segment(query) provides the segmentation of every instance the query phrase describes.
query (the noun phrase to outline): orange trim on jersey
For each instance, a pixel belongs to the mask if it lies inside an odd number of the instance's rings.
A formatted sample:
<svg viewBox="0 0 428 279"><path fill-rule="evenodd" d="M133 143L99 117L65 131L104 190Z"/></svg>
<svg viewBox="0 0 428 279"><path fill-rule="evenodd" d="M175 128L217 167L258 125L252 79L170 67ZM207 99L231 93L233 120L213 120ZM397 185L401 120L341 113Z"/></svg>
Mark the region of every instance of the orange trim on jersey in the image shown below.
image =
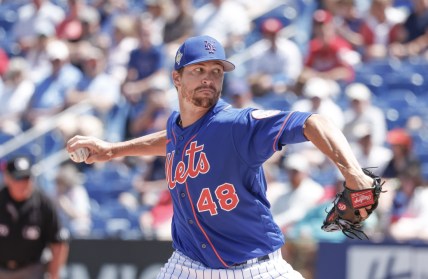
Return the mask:
<svg viewBox="0 0 428 279"><path fill-rule="evenodd" d="M175 189L176 191L178 198L179 196L178 200L181 208L183 208L183 207L181 203L180 195L176 186ZM176 136L172 128L171 131L174 139L174 143L176 146L177 139L176 141ZM165 170L167 169L165 165ZM171 139L168 140L171 141ZM172 161L171 165L173 163Z"/></svg>
<svg viewBox="0 0 428 279"><path fill-rule="evenodd" d="M276 151L277 151L277 148L276 148L280 135L281 135L284 128L290 117L294 112L291 112L286 118L283 123L281 128L275 138L273 145L273 150Z"/></svg>
<svg viewBox="0 0 428 279"><path fill-rule="evenodd" d="M210 245L218 259L226 268L229 267L224 261L218 253L210 239L205 231L199 222L198 218L197 218L195 210L194 205L191 198L187 181L186 180L185 185L187 194L189 201L191 205L193 215L195 219L196 223ZM184 156L186 149L186 148L189 144L196 136L198 134L196 134L192 137L191 137L184 147L183 149L182 158L183 163L184 161Z"/></svg>
<svg viewBox="0 0 428 279"><path fill-rule="evenodd" d="M173 130L174 129L171 130L174 140L174 144L176 144L177 143L176 136Z"/></svg>

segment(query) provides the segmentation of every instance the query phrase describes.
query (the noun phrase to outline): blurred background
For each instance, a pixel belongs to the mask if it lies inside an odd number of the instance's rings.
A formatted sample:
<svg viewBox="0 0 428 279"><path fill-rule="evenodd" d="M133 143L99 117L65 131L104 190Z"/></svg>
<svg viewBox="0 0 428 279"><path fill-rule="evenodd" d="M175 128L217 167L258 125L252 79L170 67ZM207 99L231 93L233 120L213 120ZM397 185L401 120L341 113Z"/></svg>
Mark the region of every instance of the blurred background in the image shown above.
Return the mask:
<svg viewBox="0 0 428 279"><path fill-rule="evenodd" d="M177 97L170 76L177 48L188 36L204 34L213 36L225 46L227 54L237 67L235 71L226 75L222 97L236 107L310 111L330 117L347 137L361 165L384 177L387 181L378 210L366 221L364 229L370 239L365 241L352 240L339 233L325 233L319 228L343 180L331 162L309 143L294 145L273 156L265 165L272 211L287 240L283 250L284 258L307 278L351 279L428 278L428 238L428 109L428 4L426 0L268 0L258 1L224 0L0 0L0 157L1 161L18 154L30 155L36 163L32 179L54 199L72 236L70 258L62 278L153 278L172 251L170 227L172 204L165 182L163 157L129 157L91 165L72 163L64 149L66 141L76 134L99 137L108 141L122 141L164 129L170 112L177 109Z"/></svg>

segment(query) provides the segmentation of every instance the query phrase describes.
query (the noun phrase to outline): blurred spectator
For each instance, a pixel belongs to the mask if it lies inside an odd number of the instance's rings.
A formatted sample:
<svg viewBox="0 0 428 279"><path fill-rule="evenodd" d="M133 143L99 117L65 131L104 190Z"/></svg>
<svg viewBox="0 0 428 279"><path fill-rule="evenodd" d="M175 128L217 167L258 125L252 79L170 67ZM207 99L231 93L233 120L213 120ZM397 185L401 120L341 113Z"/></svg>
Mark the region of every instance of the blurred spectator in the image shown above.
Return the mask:
<svg viewBox="0 0 428 279"><path fill-rule="evenodd" d="M411 5L412 9L402 26L402 30L404 38L404 42L391 45L390 53L394 56L401 58L412 56L416 56L424 53L428 46L428 35L427 31L428 27L428 2L424 0L413 0Z"/></svg>
<svg viewBox="0 0 428 279"><path fill-rule="evenodd" d="M404 39L397 18L392 14L387 12L388 8L390 8L392 4L392 0L372 0L368 15L365 16L363 23L359 32L362 35L364 48L363 55L365 60L380 59L387 57L389 54L389 49L392 44L400 42Z"/></svg>
<svg viewBox="0 0 428 279"><path fill-rule="evenodd" d="M192 13L193 9L192 4L190 0L172 0L173 7L174 9L174 13L167 21L164 28L164 32L163 36L165 44L169 45L171 49L177 49L180 44L188 37L192 35L194 31L193 20L193 15Z"/></svg>
<svg viewBox="0 0 428 279"><path fill-rule="evenodd" d="M26 4L19 8L18 13L18 19L13 28L12 33L22 52L24 53L32 47L37 36L36 29L40 26L48 26L45 28L51 28L55 29L58 24L65 18L65 13L63 9L53 3L49 0L31 0L31 3Z"/></svg>
<svg viewBox="0 0 428 279"><path fill-rule="evenodd" d="M60 167L55 178L56 188L55 199L59 212L60 217L63 223L69 230L72 237L77 237L77 238L89 236L91 229L90 202L88 194L83 184L83 176L77 169L75 165L68 163Z"/></svg>
<svg viewBox="0 0 428 279"><path fill-rule="evenodd" d="M231 103L234 107L239 108L250 108L262 109L262 106L253 101L253 95L251 89L246 81L247 80L235 79L230 82L228 86L226 91L227 91L226 95L231 99Z"/></svg>
<svg viewBox="0 0 428 279"><path fill-rule="evenodd" d="M55 39L55 31L54 27L49 24L40 24L35 28L36 35L35 39L31 48L29 48L23 56L27 61L29 65L29 76L33 82L37 84L44 78L48 75L52 68L47 51L47 46L50 41Z"/></svg>
<svg viewBox="0 0 428 279"><path fill-rule="evenodd" d="M325 242L340 243L345 241L346 237L343 233L336 233L326 232L320 228L325 219L327 209L331 208L336 193L343 190L343 178L339 178L334 184L325 186L325 193L322 199L313 207L306 212L305 216L295 223L287 232L287 244L282 247L282 252L285 259L299 270L306 279L315 278L317 257L319 246L319 242Z"/></svg>
<svg viewBox="0 0 428 279"><path fill-rule="evenodd" d="M2 108L0 111L0 131L4 132L11 135L17 135L21 130L21 119L27 107L29 101L34 91L34 84L28 77L28 72L29 68L25 59L20 57L15 57L10 60L9 68L4 76L4 86L3 90L0 90L0 104L2 104Z"/></svg>
<svg viewBox="0 0 428 279"><path fill-rule="evenodd" d="M358 141L354 144L352 144L352 148L355 155L359 163L362 167L369 168L374 168L373 171L378 174L382 174L386 166L392 157L392 151L382 145L373 145L372 134L373 134L372 127L367 123L362 123L353 127L353 137Z"/></svg>
<svg viewBox="0 0 428 279"><path fill-rule="evenodd" d="M247 73L248 79L252 89L253 94L258 97L264 96L270 93L282 94L293 89L294 84L298 77L301 73L303 65L303 60L302 55L296 43L288 39L281 37L280 31L283 27L281 21L275 18L267 18L261 25L261 32L264 38L255 45L258 46L251 49L249 65Z"/></svg>
<svg viewBox="0 0 428 279"><path fill-rule="evenodd" d="M427 185L423 183L421 176L420 168L414 165L406 168L399 176L399 181L400 185L395 194L391 215L391 222L389 230L390 235L396 240L400 241L421 240L428 241L428 206L427 202L428 196L428 190Z"/></svg>
<svg viewBox="0 0 428 279"><path fill-rule="evenodd" d="M354 79L354 74L353 65L354 65L360 62L360 58L356 52L352 50L352 46L347 41L343 39L337 34L332 20L333 18L329 12L322 10L316 10L313 15L313 37L310 42L309 51L307 55L304 69L300 78L300 82L304 83L310 78L316 76L337 81L350 81Z"/></svg>
<svg viewBox="0 0 428 279"><path fill-rule="evenodd" d="M344 124L344 117L342 109L333 101L332 97L338 92L338 86L335 81L323 79L324 78L313 77L306 81L303 88L303 95L301 99L293 103L290 110L295 111L313 112L318 113L328 118L340 129L342 129ZM323 154L310 142L305 142L298 145L289 147L291 152L299 152L304 154L310 161L312 165L324 170L328 169L331 165L331 161Z"/></svg>
<svg viewBox="0 0 428 279"><path fill-rule="evenodd" d="M129 191L121 193L119 200L125 207L135 211L140 211L139 224L144 237L148 239L152 239L171 240L171 219L173 214L172 207L172 200L169 191L164 187L166 183L165 176L165 157L145 157L139 158L135 163L140 165L136 168L144 169L140 176L136 176L132 183L133 189Z"/></svg>
<svg viewBox="0 0 428 279"><path fill-rule="evenodd" d="M321 225L325 219L326 214L326 210L331 208L338 192L343 191L344 178L339 171L335 172L335 177L332 183L324 186L324 194L316 206L310 209L303 218L296 223L287 233L289 239L293 241L305 241L309 243L317 243L321 241L330 242L335 242L339 243L344 241L347 237L341 233L334 233L326 232L321 229Z"/></svg>
<svg viewBox="0 0 428 279"><path fill-rule="evenodd" d="M176 51L186 38L191 37L194 33L193 11L192 0L172 0L172 14L167 18L164 29L164 34L163 34L166 51L167 59L173 62L166 62L167 65L173 65L175 57Z"/></svg>
<svg viewBox="0 0 428 279"><path fill-rule="evenodd" d="M74 41L79 39L82 33L82 27L81 23L79 19L79 13L85 6L84 0L67 0L67 11L65 17L56 27L56 34L58 39Z"/></svg>
<svg viewBox="0 0 428 279"><path fill-rule="evenodd" d="M126 138L133 138L142 136L154 132L162 130L166 128L166 123L170 113L170 109L167 102L165 90L152 87L145 96L144 101L137 104L131 107L127 120L127 125Z"/></svg>
<svg viewBox="0 0 428 279"><path fill-rule="evenodd" d="M356 126L363 124L368 124L371 130L372 142L375 145L379 146L384 145L387 131L387 125L384 111L371 103L372 94L369 88L365 85L361 83L352 83L345 88L345 93L350 103L349 108L345 110L345 126L343 131L348 140L352 143L358 140L354 135L353 132Z"/></svg>
<svg viewBox="0 0 428 279"><path fill-rule="evenodd" d="M166 240L172 240L171 229L171 222L173 214L171 193L170 195L169 190L164 190L160 192L157 202L149 211L143 212L140 217L140 223L141 229L145 238L149 239ZM162 187L160 184L156 187Z"/></svg>
<svg viewBox="0 0 428 279"><path fill-rule="evenodd" d="M167 6L169 2L165 0L144 0L145 8L145 12L141 16L142 18L146 18L151 21L151 29L152 31L151 40L154 45L160 45L164 43L164 28L166 23L167 17L165 13L168 8Z"/></svg>
<svg viewBox="0 0 428 279"><path fill-rule="evenodd" d="M325 11L330 13L330 14L334 15L337 9L338 3L338 1L336 0L320 0L317 7L320 9L325 10Z"/></svg>
<svg viewBox="0 0 428 279"><path fill-rule="evenodd" d="M101 50L95 47L85 43L80 43L81 64L83 75L76 85L77 86L71 88L66 94L66 100L68 107L79 103L83 101L87 101L92 105L93 109L91 113L100 118L104 125L105 132L110 131L110 125L114 122L110 122L109 115L115 105L118 105L120 97L120 85L119 81L113 78L105 72L105 59Z"/></svg>
<svg viewBox="0 0 428 279"><path fill-rule="evenodd" d="M292 110L310 112L318 113L325 116L331 120L339 129L343 129L344 123L344 117L342 109L334 102L332 98L335 93L339 91L339 87L335 81L323 79L323 78L314 77L308 80L307 80L303 88L303 99L295 102L292 106Z"/></svg>
<svg viewBox="0 0 428 279"><path fill-rule="evenodd" d="M361 27L363 23L363 16L359 12L355 4L355 0L338 0L335 9L335 16L334 21L335 25L338 35L339 35L352 45L352 46L358 53L362 54L363 52L362 45L363 47L363 39L362 34L360 34Z"/></svg>
<svg viewBox="0 0 428 279"><path fill-rule="evenodd" d="M164 65L164 54L163 45L154 45L151 39L153 30L152 29L152 21L145 19L137 19L136 26L138 33L139 45L137 49L131 51L129 61L127 75L124 83L122 86L122 93L130 104L134 104L142 100L144 94L148 92L151 87L156 85L160 87L165 86L169 87L167 81L169 80L163 67Z"/></svg>
<svg viewBox="0 0 428 279"><path fill-rule="evenodd" d="M207 35L216 38L225 48L226 52L233 53L238 48L242 47L243 40L250 30L250 24L251 20L245 8L239 3L233 0L211 0L196 10L193 17L194 19L195 35Z"/></svg>
<svg viewBox="0 0 428 279"><path fill-rule="evenodd" d="M141 1L136 1L132 3L134 1L124 0L96 0L94 1L90 1L91 6L96 8L100 16L100 32L108 36L113 36L114 32L113 31L114 27L113 26L118 17L127 17L132 18L140 13L143 3L138 3Z"/></svg>
<svg viewBox="0 0 428 279"><path fill-rule="evenodd" d="M92 7L85 4L85 0L68 0L68 11L64 19L58 24L56 29L57 37L62 40L75 41L79 41L85 36L84 31L85 17L89 17L90 13L91 17L97 13L96 9ZM96 21L96 15L94 19ZM88 15L84 14L87 13Z"/></svg>
<svg viewBox="0 0 428 279"><path fill-rule="evenodd" d="M420 161L414 153L413 150L413 140L409 133L403 128L396 128L387 132L387 136L386 140L393 152L393 156L387 165L384 172L382 176L386 178L396 178L400 176L406 169L412 166L420 168Z"/></svg>
<svg viewBox="0 0 428 279"><path fill-rule="evenodd" d="M286 231L296 223L301 220L310 209L316 206L323 196L324 192L323 187L309 176L311 168L309 162L306 157L298 153L294 153L285 157L283 168L287 171L289 182L285 187L287 187L286 192L277 198L271 207L274 219L283 231Z"/></svg>
<svg viewBox="0 0 428 279"><path fill-rule="evenodd" d="M52 66L52 70L40 83L36 85L35 91L30 100L29 105L23 117L23 128L26 129L34 125L40 120L54 115L63 110L65 106L66 93L77 84L78 81L81 77L81 72L69 63L69 50L67 46L64 42L57 40L48 42L46 51Z"/></svg>
<svg viewBox="0 0 428 279"><path fill-rule="evenodd" d="M9 58L5 51L0 47L0 77L2 77L5 73L7 71L9 62Z"/></svg>
<svg viewBox="0 0 428 279"><path fill-rule="evenodd" d="M129 61L131 51L137 48L138 42L134 28L135 19L129 16L118 16L113 22L113 33L111 41L109 46L107 50L107 72L117 79L122 84L125 80L127 72L127 68Z"/></svg>
<svg viewBox="0 0 428 279"><path fill-rule="evenodd" d="M60 118L58 128L61 132L66 140L77 134L87 136L92 136L102 138L104 134L104 128L103 124L99 118L92 115L85 114L79 115L69 114ZM78 167L91 166L86 164L79 164Z"/></svg>
<svg viewBox="0 0 428 279"><path fill-rule="evenodd" d="M86 7L82 8L80 12L78 17L80 22L81 28L81 33L79 37L78 36L78 40L83 40L88 41L94 44L96 44L100 30L100 16L97 10L94 8L90 6L84 6Z"/></svg>

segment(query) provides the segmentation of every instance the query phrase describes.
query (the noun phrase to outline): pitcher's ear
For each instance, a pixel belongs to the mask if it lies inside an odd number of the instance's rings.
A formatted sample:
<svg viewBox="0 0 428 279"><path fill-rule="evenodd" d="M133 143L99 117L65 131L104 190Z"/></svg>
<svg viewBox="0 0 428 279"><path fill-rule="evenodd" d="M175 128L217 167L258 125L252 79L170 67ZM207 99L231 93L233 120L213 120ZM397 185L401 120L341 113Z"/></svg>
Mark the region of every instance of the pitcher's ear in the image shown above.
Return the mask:
<svg viewBox="0 0 428 279"><path fill-rule="evenodd" d="M172 73L172 79L175 86L180 86L181 84L181 77L179 73L180 72L174 71Z"/></svg>

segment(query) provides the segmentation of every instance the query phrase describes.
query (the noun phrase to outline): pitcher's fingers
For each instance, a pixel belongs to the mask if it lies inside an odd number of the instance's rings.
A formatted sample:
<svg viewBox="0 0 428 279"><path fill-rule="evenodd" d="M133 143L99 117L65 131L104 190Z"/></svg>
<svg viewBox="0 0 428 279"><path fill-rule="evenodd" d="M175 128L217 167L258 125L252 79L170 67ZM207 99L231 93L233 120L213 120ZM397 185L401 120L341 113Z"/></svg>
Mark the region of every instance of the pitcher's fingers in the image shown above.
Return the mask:
<svg viewBox="0 0 428 279"><path fill-rule="evenodd" d="M87 137L76 135L67 141L66 148L68 152L73 151L77 148L79 148L75 146L81 141Z"/></svg>
<svg viewBox="0 0 428 279"><path fill-rule="evenodd" d="M88 164L92 164L96 162L95 157L94 159L95 155L90 155L86 158L85 163Z"/></svg>
<svg viewBox="0 0 428 279"><path fill-rule="evenodd" d="M91 152L87 159L86 158L85 163L90 164L97 162L105 162L110 160L110 157L104 154L94 153Z"/></svg>
<svg viewBox="0 0 428 279"><path fill-rule="evenodd" d="M66 145L66 149L68 152L72 152L73 150L72 151L71 146L75 144L76 141L78 141L78 136L75 136L73 137L67 141Z"/></svg>
<svg viewBox="0 0 428 279"><path fill-rule="evenodd" d="M364 221L367 217L368 219L368 214L365 208L361 208L360 210L359 208L360 215L363 219Z"/></svg>
<svg viewBox="0 0 428 279"><path fill-rule="evenodd" d="M91 150L93 150L95 146L95 144L93 140L89 137L88 137L79 136L72 140L68 145L67 143L67 149L70 153L71 152L79 148L85 147Z"/></svg>

